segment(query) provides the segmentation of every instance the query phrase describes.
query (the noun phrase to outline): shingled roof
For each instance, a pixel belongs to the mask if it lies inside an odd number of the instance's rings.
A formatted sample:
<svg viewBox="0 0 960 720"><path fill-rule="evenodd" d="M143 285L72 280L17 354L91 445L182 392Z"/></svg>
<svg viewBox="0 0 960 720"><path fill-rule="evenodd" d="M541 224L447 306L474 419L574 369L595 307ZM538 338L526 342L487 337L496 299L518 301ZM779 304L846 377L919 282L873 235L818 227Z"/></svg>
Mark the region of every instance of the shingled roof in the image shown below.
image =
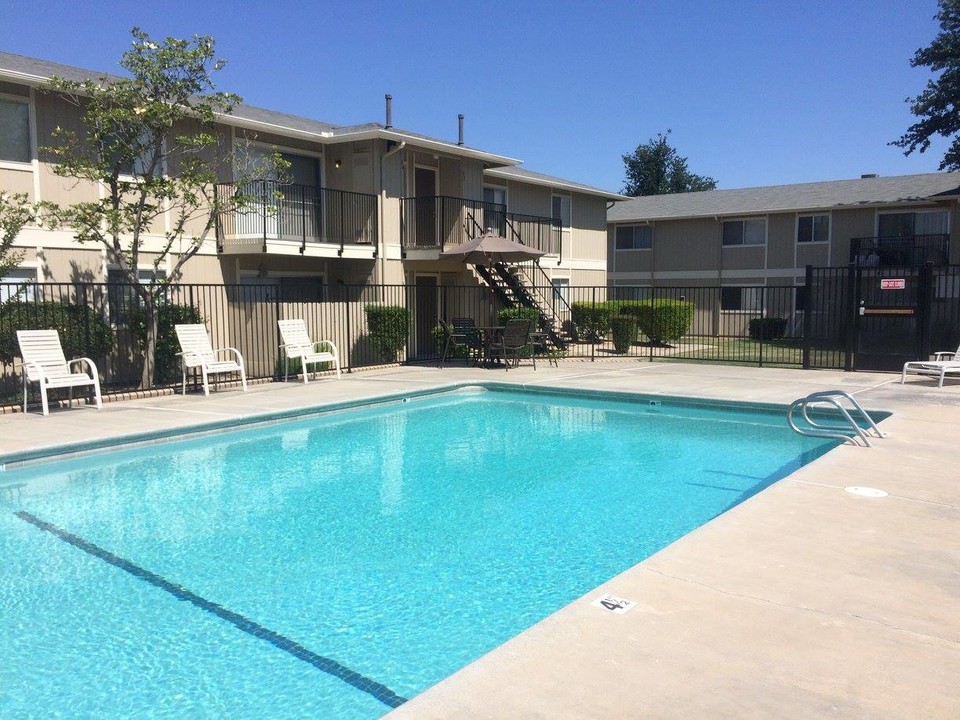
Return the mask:
<svg viewBox="0 0 960 720"><path fill-rule="evenodd" d="M800 212L914 203L928 203L938 198L960 196L960 173L933 173L888 177L867 177L856 179L738 189L720 190L638 197L625 202L616 203L608 212L608 222L647 221L686 218L753 215L780 212Z"/></svg>

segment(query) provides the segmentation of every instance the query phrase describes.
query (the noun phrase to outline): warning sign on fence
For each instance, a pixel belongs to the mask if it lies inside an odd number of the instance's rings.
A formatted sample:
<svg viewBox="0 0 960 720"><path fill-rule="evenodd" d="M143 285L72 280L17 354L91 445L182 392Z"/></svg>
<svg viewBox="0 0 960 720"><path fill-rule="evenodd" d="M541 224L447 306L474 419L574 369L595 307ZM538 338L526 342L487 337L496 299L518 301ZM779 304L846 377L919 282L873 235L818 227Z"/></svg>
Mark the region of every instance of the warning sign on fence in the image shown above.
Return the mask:
<svg viewBox="0 0 960 720"><path fill-rule="evenodd" d="M904 278L885 278L880 280L880 290L901 290L905 289L906 283Z"/></svg>

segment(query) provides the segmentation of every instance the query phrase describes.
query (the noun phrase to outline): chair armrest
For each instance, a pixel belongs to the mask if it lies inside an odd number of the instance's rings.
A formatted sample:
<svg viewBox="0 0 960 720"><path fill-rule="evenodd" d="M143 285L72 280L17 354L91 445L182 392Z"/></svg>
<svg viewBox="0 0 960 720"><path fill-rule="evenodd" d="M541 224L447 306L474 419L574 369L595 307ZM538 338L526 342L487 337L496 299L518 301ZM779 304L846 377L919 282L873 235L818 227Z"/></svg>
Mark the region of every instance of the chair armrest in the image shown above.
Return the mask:
<svg viewBox="0 0 960 720"><path fill-rule="evenodd" d="M213 355L226 354L233 354L236 358L239 365L244 366L243 358L241 354L237 348L230 347L216 349Z"/></svg>
<svg viewBox="0 0 960 720"><path fill-rule="evenodd" d="M34 381L41 381L45 378L45 374L41 366L33 362L22 362L20 365L23 371L35 376Z"/></svg>
<svg viewBox="0 0 960 720"><path fill-rule="evenodd" d="M957 352L953 351L941 351L934 354L935 361L944 361L956 359Z"/></svg>
<svg viewBox="0 0 960 720"><path fill-rule="evenodd" d="M322 351L322 346L328 346L332 349L332 354L338 357L339 355L337 347L332 341L328 340L321 340L314 343L314 349L318 351Z"/></svg>
<svg viewBox="0 0 960 720"><path fill-rule="evenodd" d="M76 358L69 361L68 366L72 366L76 363L82 364L80 365L86 364L87 368L93 379L99 383L99 374L96 365L91 359L84 357Z"/></svg>

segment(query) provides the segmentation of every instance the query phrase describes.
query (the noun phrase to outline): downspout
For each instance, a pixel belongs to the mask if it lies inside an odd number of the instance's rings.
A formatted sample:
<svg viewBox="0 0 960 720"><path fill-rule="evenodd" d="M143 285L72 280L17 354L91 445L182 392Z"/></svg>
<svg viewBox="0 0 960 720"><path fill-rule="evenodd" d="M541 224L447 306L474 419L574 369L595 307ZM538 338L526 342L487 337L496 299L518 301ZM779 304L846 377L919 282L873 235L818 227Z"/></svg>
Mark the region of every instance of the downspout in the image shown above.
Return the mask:
<svg viewBox="0 0 960 720"><path fill-rule="evenodd" d="M380 281L382 285L385 275L385 222L384 207L386 199L386 194L384 186L384 162L387 158L404 150L407 141L402 141L399 145L388 151L381 156L380 171L380 237L377 242L383 240L383 252L378 251Z"/></svg>

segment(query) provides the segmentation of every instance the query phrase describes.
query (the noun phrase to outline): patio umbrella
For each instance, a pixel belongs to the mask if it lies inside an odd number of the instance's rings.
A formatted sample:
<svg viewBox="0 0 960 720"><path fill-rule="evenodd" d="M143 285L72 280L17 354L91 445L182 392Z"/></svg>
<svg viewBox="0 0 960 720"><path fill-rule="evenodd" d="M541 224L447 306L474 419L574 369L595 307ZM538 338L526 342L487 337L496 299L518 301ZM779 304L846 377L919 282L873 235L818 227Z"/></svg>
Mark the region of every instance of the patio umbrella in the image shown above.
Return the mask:
<svg viewBox="0 0 960 720"><path fill-rule="evenodd" d="M441 257L461 259L465 263L488 266L500 263L514 263L538 259L546 253L507 239L489 229L484 233L473 240L441 253Z"/></svg>

